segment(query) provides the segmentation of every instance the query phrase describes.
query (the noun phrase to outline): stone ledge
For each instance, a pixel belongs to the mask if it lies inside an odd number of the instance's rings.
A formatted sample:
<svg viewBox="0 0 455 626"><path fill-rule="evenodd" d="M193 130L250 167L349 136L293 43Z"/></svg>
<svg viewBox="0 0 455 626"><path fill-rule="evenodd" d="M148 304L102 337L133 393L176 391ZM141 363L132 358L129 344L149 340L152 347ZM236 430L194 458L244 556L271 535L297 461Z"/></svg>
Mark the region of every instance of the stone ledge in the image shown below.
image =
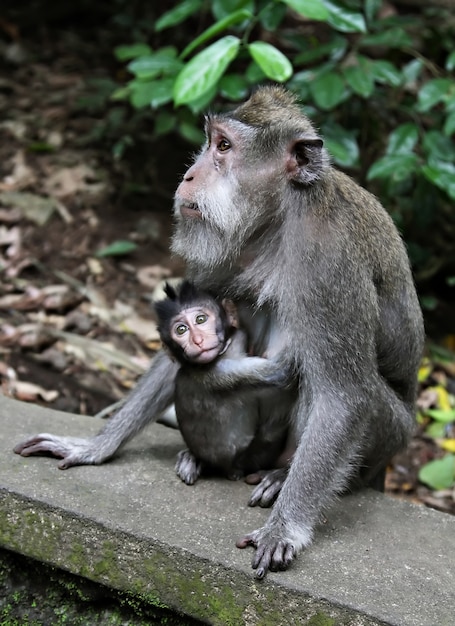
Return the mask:
<svg viewBox="0 0 455 626"><path fill-rule="evenodd" d="M12 453L13 445L28 435L39 432L84 436L99 432L101 420L51 411L0 396L0 546L113 588L137 594L146 602L163 606L212 624L261 625L323 624L327 626L389 624L404 626L452 626L454 602L455 517L367 492L344 498L328 512L328 523L317 530L316 541L287 572L269 574L264 581L256 581L250 568L251 550L236 550L234 541L245 532L261 526L269 512L245 506L251 488L243 483L218 479L202 480L189 488L176 478L173 468L176 453L183 445L178 432L153 424L120 451L112 461L97 467L87 466L58 471L55 459L33 457L25 459Z"/></svg>

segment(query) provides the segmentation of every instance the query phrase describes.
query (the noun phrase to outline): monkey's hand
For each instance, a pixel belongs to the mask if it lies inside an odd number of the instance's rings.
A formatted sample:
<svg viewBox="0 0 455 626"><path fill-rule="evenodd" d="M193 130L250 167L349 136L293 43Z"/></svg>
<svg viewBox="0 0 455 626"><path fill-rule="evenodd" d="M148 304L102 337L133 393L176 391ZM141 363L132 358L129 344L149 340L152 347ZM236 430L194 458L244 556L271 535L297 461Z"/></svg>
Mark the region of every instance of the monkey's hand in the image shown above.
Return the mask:
<svg viewBox="0 0 455 626"><path fill-rule="evenodd" d="M287 569L296 555L296 548L292 542L269 533L267 527L263 527L248 534L236 542L236 546L243 549L251 544L256 550L252 560L252 568L256 570L256 578L260 579L264 578L268 570L273 571L283 570Z"/></svg>
<svg viewBox="0 0 455 626"><path fill-rule="evenodd" d="M187 449L181 451L178 453L175 467L176 474L185 484L190 485L194 484L201 474L202 466L201 462Z"/></svg>
<svg viewBox="0 0 455 626"><path fill-rule="evenodd" d="M286 479L288 472L288 468L286 467L270 471L262 472L252 475L246 476L245 481L249 484L257 484L257 487L253 491L248 502L249 507L250 506L270 507L273 503L280 491ZM256 475L260 481L259 483L255 479Z"/></svg>
<svg viewBox="0 0 455 626"><path fill-rule="evenodd" d="M103 458L97 459L93 452L92 440L73 437L61 437L46 433L42 433L34 436L18 444L14 448L14 452L24 457L45 454L62 459L58 464L58 469L66 469L72 466L78 465L102 463Z"/></svg>

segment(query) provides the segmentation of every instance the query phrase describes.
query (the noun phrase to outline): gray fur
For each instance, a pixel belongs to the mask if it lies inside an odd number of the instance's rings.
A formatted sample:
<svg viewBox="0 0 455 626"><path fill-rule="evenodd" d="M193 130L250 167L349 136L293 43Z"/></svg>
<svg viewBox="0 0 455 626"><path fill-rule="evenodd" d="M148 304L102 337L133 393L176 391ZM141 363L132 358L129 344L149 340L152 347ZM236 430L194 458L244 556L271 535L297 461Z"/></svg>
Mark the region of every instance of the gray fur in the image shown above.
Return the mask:
<svg viewBox="0 0 455 626"><path fill-rule="evenodd" d="M207 127L212 136L176 191L173 251L186 259L189 277L205 288L233 298L241 307L241 324L252 337L256 355L274 357L286 364L286 372L293 372L300 389L295 408L295 426L299 443L290 470L265 526L243 537L238 546L254 545L253 566L259 579L270 569L285 569L299 550L309 545L322 510L353 482L372 482L393 454L405 446L413 430L417 370L423 347L423 323L405 248L389 215L374 197L349 178L331 167L325 149L317 144L318 134L285 89L271 87L260 89L249 102L230 114L210 117ZM64 442L56 453L43 439L38 450L27 441L15 448L24 455L46 450L65 457L60 466L103 461L171 403L176 367L161 354L126 402L98 436L73 448ZM282 344L268 345L276 334L261 321L275 317ZM184 217L185 207L197 205L200 217ZM230 140L230 150L218 150L220 136ZM306 151L305 136L311 141Z"/></svg>
<svg viewBox="0 0 455 626"><path fill-rule="evenodd" d="M220 470L230 479L236 480L251 472L274 468L285 447L290 414L296 393L271 388L245 389L231 389L231 385L226 389L215 375L225 360L232 363L258 360L246 354L247 338L241 330L236 330L228 347L217 363L202 367L183 363L176 377L175 406L179 427L189 450L179 454L176 465L176 472L185 483L194 484L204 467ZM243 374L243 380L248 380L248 374ZM256 503L264 504L260 497ZM255 373L254 365L251 371Z"/></svg>

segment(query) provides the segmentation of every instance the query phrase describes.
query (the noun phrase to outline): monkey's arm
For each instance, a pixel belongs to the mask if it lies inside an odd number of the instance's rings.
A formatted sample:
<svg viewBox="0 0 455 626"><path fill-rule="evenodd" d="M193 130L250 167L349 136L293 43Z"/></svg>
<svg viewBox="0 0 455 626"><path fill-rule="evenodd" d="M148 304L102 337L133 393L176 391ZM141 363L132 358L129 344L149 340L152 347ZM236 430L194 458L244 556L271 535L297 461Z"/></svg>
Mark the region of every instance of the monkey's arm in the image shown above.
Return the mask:
<svg viewBox="0 0 455 626"><path fill-rule="evenodd" d="M204 377L204 383L209 391L221 391L230 389L244 388L262 386L271 386L284 387L291 382L291 368L285 361L283 355L278 355L272 359L257 357L245 357L240 359L222 358L212 367L207 371Z"/></svg>
<svg viewBox="0 0 455 626"><path fill-rule="evenodd" d="M65 469L75 465L92 464L99 464L111 457L118 449L122 445L136 434L149 422L157 418L173 402L174 382L178 367L167 355L163 350L154 359L148 372L143 376L122 407L113 417L109 419L104 427L96 436L86 439L58 436L47 434L36 435L16 445L13 452L25 456L40 454L48 454L62 459L57 466L61 469Z"/></svg>

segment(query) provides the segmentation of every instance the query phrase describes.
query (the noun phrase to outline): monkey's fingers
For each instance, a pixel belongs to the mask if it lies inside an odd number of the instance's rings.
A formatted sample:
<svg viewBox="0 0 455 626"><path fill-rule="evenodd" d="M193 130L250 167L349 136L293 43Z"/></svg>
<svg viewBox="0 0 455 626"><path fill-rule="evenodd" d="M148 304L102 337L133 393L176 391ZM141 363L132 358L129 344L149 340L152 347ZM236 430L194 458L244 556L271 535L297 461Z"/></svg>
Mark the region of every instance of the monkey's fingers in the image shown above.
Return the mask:
<svg viewBox="0 0 455 626"><path fill-rule="evenodd" d="M201 463L188 449L178 452L175 469L177 475L185 484L190 485L194 484L200 476L202 469Z"/></svg>
<svg viewBox="0 0 455 626"><path fill-rule="evenodd" d="M243 549L249 546L257 547L257 537L258 531L254 531L244 536L236 541L236 547Z"/></svg>
<svg viewBox="0 0 455 626"><path fill-rule="evenodd" d="M256 570L255 578L262 579L266 575L267 571L275 571L287 569L295 557L297 552L294 544L290 541L286 539L279 539L275 537L267 537L267 530L263 528L254 531L244 536L235 543L238 548L245 548L250 545L257 549L252 560L252 568Z"/></svg>
<svg viewBox="0 0 455 626"><path fill-rule="evenodd" d="M58 444L53 436L45 433L32 437L16 445L13 449L15 453L25 457L40 454L49 454L58 458L64 458L66 450L64 450L62 446Z"/></svg>
<svg viewBox="0 0 455 626"><path fill-rule="evenodd" d="M265 473L262 480L253 491L248 502L249 507L258 505L262 507L267 507L271 506L281 490L287 476L287 468L280 468L282 469L273 470Z"/></svg>
<svg viewBox="0 0 455 626"><path fill-rule="evenodd" d="M58 464L58 469L66 469L72 466L84 464L95 464L101 462L93 454L89 440L70 437L60 437L45 433L34 436L16 445L13 449L15 453L25 457L36 455L49 455L53 457L63 459Z"/></svg>
<svg viewBox="0 0 455 626"><path fill-rule="evenodd" d="M287 569L294 558L296 553L294 545L284 540L274 540L270 542L258 542L257 550L252 560L252 566L256 571L256 578L261 579L266 575L267 571L277 571Z"/></svg>

